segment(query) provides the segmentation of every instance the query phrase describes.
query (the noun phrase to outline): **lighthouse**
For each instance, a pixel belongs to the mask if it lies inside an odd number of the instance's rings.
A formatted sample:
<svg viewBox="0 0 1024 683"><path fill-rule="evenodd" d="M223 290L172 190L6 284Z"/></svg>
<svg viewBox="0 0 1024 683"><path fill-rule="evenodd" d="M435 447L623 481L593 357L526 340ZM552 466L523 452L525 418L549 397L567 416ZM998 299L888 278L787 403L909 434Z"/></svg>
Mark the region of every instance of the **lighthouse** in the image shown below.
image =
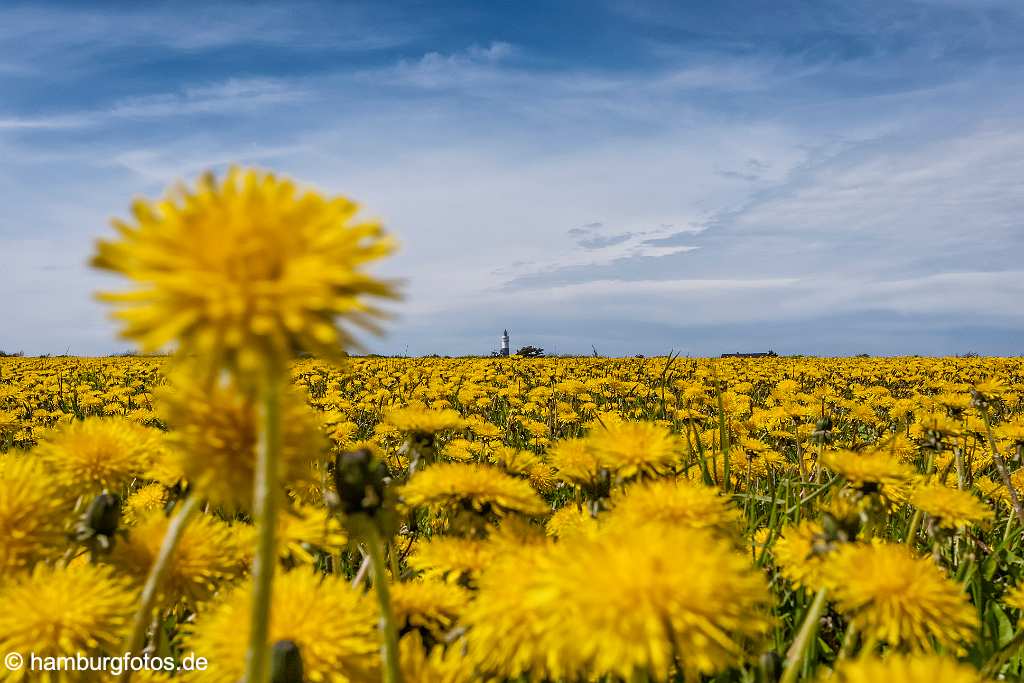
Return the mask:
<svg viewBox="0 0 1024 683"><path fill-rule="evenodd" d="M510 340L509 337L509 333L507 329L505 329L501 338L501 342L500 353L501 356L509 356L510 350L509 344Z"/></svg>

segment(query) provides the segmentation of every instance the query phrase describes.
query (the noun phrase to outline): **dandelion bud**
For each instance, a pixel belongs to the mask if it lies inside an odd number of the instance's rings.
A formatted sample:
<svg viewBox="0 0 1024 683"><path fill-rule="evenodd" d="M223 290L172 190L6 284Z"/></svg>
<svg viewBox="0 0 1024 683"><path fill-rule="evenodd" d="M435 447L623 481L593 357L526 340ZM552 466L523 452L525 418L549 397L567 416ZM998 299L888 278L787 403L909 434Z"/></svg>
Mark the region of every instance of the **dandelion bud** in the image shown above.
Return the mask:
<svg viewBox="0 0 1024 683"><path fill-rule="evenodd" d="M971 404L980 410L985 410L989 408L991 402L988 396L977 389L973 389L972 392L972 397Z"/></svg>
<svg viewBox="0 0 1024 683"><path fill-rule="evenodd" d="M831 418L826 416L817 421L814 431L812 433L812 438L816 443L821 444L831 443L833 424Z"/></svg>
<svg viewBox="0 0 1024 683"><path fill-rule="evenodd" d="M389 473L384 463L375 457L369 449L360 449L353 451L340 453L335 461L334 476L340 510L347 515L365 514L372 517L377 515L384 505Z"/></svg>
<svg viewBox="0 0 1024 683"><path fill-rule="evenodd" d="M302 683L304 679L303 665L301 651L298 645L293 640L280 640L273 644L272 651L271 683Z"/></svg>
<svg viewBox="0 0 1024 683"><path fill-rule="evenodd" d="M83 517L82 524L83 530L89 530L91 536L113 536L117 531L120 520L120 500L118 496L107 492L104 492L93 498Z"/></svg>

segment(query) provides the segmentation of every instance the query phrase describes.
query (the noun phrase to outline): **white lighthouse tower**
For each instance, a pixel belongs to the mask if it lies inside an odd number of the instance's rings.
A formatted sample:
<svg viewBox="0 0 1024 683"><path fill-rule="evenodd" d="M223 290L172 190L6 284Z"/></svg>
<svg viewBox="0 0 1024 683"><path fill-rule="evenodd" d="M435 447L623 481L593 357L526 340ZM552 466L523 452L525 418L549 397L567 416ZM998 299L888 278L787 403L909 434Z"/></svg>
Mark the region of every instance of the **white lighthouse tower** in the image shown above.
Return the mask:
<svg viewBox="0 0 1024 683"><path fill-rule="evenodd" d="M505 329L501 338L501 342L500 353L501 356L509 356L510 350L509 342L510 342L508 329Z"/></svg>

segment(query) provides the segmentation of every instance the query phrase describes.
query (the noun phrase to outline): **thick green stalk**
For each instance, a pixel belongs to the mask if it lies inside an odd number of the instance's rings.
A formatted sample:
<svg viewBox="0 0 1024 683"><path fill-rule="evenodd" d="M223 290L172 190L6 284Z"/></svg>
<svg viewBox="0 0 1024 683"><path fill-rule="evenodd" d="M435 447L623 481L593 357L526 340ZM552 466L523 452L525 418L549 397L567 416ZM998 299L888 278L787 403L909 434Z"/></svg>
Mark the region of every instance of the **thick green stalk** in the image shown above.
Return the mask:
<svg viewBox="0 0 1024 683"><path fill-rule="evenodd" d="M199 496L188 495L182 502L169 524L155 561L150 570L142 591L139 605L133 617L132 628L125 650L134 655L138 653L144 642L146 631L152 620L152 611L159 588L167 572L171 558L191 517L196 511L200 502ZM121 678L127 683L130 671L126 669Z"/></svg>
<svg viewBox="0 0 1024 683"><path fill-rule="evenodd" d="M246 656L246 683L266 683L269 677L270 651L268 644L273 575L276 562L276 533L279 491L278 471L281 447L281 410L280 403L283 372L274 364L268 364L260 398L260 430L257 454L253 502L254 519L258 530L257 543L252 572L253 587L249 641Z"/></svg>
<svg viewBox="0 0 1024 683"><path fill-rule="evenodd" d="M384 683L403 683L399 660L397 629L391 605L384 551L384 545L379 532L373 523L367 523L364 534L369 555L373 581L373 588L377 597L380 614L380 628L382 639L382 656L384 667Z"/></svg>
<svg viewBox="0 0 1024 683"><path fill-rule="evenodd" d="M816 595L806 615L798 633L787 653L785 663L785 668L779 683L795 683L799 675L806 650L814 639L818 629L820 619L827 602L827 588L821 588Z"/></svg>

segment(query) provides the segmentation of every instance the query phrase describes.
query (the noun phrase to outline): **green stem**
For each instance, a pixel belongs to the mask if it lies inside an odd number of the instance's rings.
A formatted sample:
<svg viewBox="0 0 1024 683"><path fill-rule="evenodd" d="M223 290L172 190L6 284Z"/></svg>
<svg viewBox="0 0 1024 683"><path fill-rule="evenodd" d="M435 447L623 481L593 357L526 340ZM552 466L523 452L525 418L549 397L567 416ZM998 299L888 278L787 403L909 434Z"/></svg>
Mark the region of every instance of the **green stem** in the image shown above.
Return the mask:
<svg viewBox="0 0 1024 683"><path fill-rule="evenodd" d="M906 533L905 544L912 548L915 546L917 531L921 520L922 514L920 509L915 509L908 529Z"/></svg>
<svg viewBox="0 0 1024 683"><path fill-rule="evenodd" d="M280 398L283 373L276 364L268 363L262 387L260 413L261 422L255 476L253 502L254 520L258 528L257 545L253 563L253 587L249 641L246 656L246 683L265 683L269 678L270 651L268 645L273 576L276 563L276 535L279 489L278 474L281 446L281 413Z"/></svg>
<svg viewBox="0 0 1024 683"><path fill-rule="evenodd" d="M795 683L799 675L804 654L816 635L820 619L827 602L827 588L821 588L816 595L806 615L798 633L787 653L785 663L785 668L779 683Z"/></svg>
<svg viewBox="0 0 1024 683"><path fill-rule="evenodd" d="M146 631L152 620L152 613L157 594L167 572L172 557L190 518L196 512L201 499L194 495L188 495L181 503L173 518L171 519L154 563L150 569L140 597L140 603L133 617L132 627L125 651L136 655L144 642ZM130 677L130 670L126 669L121 680L127 683Z"/></svg>
<svg viewBox="0 0 1024 683"><path fill-rule="evenodd" d="M965 487L965 483L966 479L964 471L964 466L962 449L959 446L954 448L955 463L957 472L958 489L962 491Z"/></svg>
<svg viewBox="0 0 1024 683"><path fill-rule="evenodd" d="M365 538L368 551L373 579L373 587L377 597L380 614L380 629L382 637L382 655L384 666L384 683L402 683L402 676L399 662L398 639L396 625L391 607L390 594L385 563L383 543L379 532L373 522L366 522Z"/></svg>
<svg viewBox="0 0 1024 683"><path fill-rule="evenodd" d="M1024 526L1024 509L1021 504L1018 494L1013 484L1008 470L1004 460L998 452L992 431L989 415L986 407L982 407L981 411L984 421L993 459L996 465L1005 486L1007 487L1012 506L1019 522Z"/></svg>
<svg viewBox="0 0 1024 683"><path fill-rule="evenodd" d="M719 434L720 448L723 454L723 486L726 493L729 491L731 474L730 441L726 425L721 386L716 377L715 381L719 423Z"/></svg>
<svg viewBox="0 0 1024 683"><path fill-rule="evenodd" d="M858 636L857 628L851 623L848 627L843 639L840 650L837 657L837 660L843 660L848 658L854 647Z"/></svg>

